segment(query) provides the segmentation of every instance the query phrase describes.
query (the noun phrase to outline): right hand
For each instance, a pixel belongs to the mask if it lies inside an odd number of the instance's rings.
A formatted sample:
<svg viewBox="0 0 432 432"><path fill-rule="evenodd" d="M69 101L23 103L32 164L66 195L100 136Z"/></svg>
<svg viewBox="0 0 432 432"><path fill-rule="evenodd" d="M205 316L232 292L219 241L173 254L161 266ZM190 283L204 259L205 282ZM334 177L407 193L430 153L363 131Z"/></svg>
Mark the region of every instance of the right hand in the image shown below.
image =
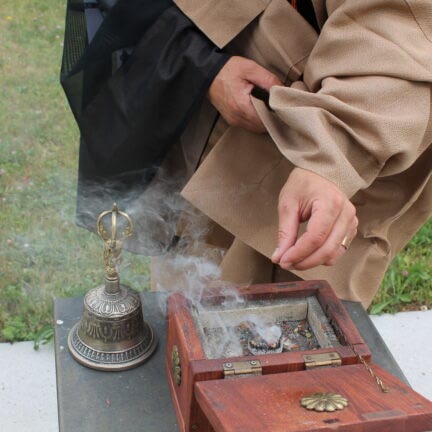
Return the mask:
<svg viewBox="0 0 432 432"><path fill-rule="evenodd" d="M239 56L232 56L216 76L211 85L208 92L208 98L213 105L219 112L229 125L243 128L256 133L264 133L266 130L251 101L251 92L255 85L267 91L274 85L282 85L282 82L275 75L253 61Z"/></svg>
<svg viewBox="0 0 432 432"><path fill-rule="evenodd" d="M338 187L329 180L315 173L297 167L292 171L279 196L279 234L278 245L272 257L272 261L286 270L294 269L299 270L305 270L321 265L331 266L336 264L348 248L342 244L346 236L348 243L357 235L358 220L355 207ZM298 238L299 223L308 221L306 231Z"/></svg>

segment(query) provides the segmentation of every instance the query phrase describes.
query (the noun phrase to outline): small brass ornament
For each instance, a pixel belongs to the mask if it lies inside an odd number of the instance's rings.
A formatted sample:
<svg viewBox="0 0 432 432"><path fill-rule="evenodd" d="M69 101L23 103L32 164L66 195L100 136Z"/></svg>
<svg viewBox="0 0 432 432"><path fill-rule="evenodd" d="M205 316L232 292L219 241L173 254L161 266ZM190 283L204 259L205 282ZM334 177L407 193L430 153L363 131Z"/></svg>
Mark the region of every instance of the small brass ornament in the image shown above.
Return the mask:
<svg viewBox="0 0 432 432"><path fill-rule="evenodd" d="M172 350L171 357L171 364L172 374L175 382L177 386L180 386L181 382L181 374L182 376L181 367L181 362L178 347L174 345Z"/></svg>
<svg viewBox="0 0 432 432"><path fill-rule="evenodd" d="M130 369L141 364L151 356L157 347L157 337L150 325L143 318L141 299L139 294L128 287L121 284L117 268L121 258L122 246L122 241L131 236L133 231L131 218L125 213L120 211L114 203L111 211L106 211L100 214L97 220L97 232L104 241L105 284L89 291L84 298L84 311L80 321L71 330L68 337L68 345L71 355L80 363L90 368L108 371L116 371ZM111 222L110 229L105 229L106 219L111 214ZM119 230L121 221L125 228Z"/></svg>
<svg viewBox="0 0 432 432"><path fill-rule="evenodd" d="M300 402L301 406L309 410L313 410L319 412L333 412L337 410L343 410L348 404L348 400L344 397L338 394L330 393L316 393L303 398L302 398Z"/></svg>

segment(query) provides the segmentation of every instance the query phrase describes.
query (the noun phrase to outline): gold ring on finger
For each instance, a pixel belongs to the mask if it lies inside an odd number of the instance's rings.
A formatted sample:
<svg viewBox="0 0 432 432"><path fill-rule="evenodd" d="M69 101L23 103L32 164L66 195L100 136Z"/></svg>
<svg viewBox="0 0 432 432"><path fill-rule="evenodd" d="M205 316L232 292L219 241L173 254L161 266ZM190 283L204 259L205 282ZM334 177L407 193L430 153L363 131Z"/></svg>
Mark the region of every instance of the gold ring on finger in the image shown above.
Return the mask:
<svg viewBox="0 0 432 432"><path fill-rule="evenodd" d="M342 247L346 250L348 250L349 246L350 246L351 242L350 238L347 236L345 236L342 241L341 244Z"/></svg>

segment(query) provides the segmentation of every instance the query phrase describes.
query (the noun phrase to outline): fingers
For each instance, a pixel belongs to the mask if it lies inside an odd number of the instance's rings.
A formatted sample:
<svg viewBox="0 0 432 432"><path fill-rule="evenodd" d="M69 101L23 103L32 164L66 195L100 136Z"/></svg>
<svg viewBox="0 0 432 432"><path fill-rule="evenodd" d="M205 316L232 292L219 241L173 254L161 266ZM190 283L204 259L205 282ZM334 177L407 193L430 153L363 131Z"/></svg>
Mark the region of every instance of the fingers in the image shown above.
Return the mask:
<svg viewBox="0 0 432 432"><path fill-rule="evenodd" d="M265 127L257 113L251 101L250 96L255 85L269 92L274 85L282 85L282 83L277 76L253 61L250 61L250 65L245 76L246 76L247 81L252 84L247 88L247 104L244 108L243 115L247 118L248 122L253 124L256 127L254 131L262 133L266 131Z"/></svg>
<svg viewBox="0 0 432 432"><path fill-rule="evenodd" d="M348 237L348 243L356 236L358 223L355 207L341 190L332 182L312 172L298 168L294 168L280 193L278 210L279 220L279 239L278 246L272 257L272 261L287 270L291 269L304 270L321 265L334 265L346 251L342 244L344 238ZM306 232L297 238L299 223L307 221Z"/></svg>
<svg viewBox="0 0 432 432"><path fill-rule="evenodd" d="M346 250L341 244L346 235L351 241L355 236L357 232L357 227L358 221L355 215L355 208L348 200L344 205L341 212L335 222L326 240L309 255L302 260L296 261L294 257L293 267L299 270L304 270L321 265L335 265L339 259L346 251ZM300 237L299 242L303 239Z"/></svg>
<svg viewBox="0 0 432 432"><path fill-rule="evenodd" d="M280 86L283 85L277 76L272 73L255 62L251 61L251 63L247 72L247 80L257 86L270 92L271 87L278 85Z"/></svg>
<svg viewBox="0 0 432 432"><path fill-rule="evenodd" d="M265 127L257 113L251 101L250 95L253 85L245 81L241 89L237 94L237 97L230 100L228 109L225 112L225 119L231 126L240 127L256 133L262 133L266 131Z"/></svg>
<svg viewBox="0 0 432 432"><path fill-rule="evenodd" d="M285 201L279 205L278 211L279 215L278 245L271 258L274 263L280 263L281 257L285 254L287 250L293 246L296 240L298 232L299 224L298 205L294 202Z"/></svg>
<svg viewBox="0 0 432 432"><path fill-rule="evenodd" d="M332 206L329 202L321 201L316 201L312 206L311 213L306 232L299 238L293 247L288 250L281 256L280 265L284 268L293 267L297 268L297 264L312 256L315 252L324 245L333 229L336 221L340 213L338 206Z"/></svg>
<svg viewBox="0 0 432 432"><path fill-rule="evenodd" d="M252 90L255 85L268 90L274 85L281 85L280 80L273 74L253 61L237 56L233 56L225 65L216 76L209 88L208 95L210 101L220 113L225 120L232 126L240 127L256 133L264 133L266 130L251 101L251 94Z"/></svg>
<svg viewBox="0 0 432 432"><path fill-rule="evenodd" d="M243 127L256 133L262 133L266 131L265 127L260 118L255 108L252 103L250 96L253 88L253 84L247 83L244 89L244 93L239 101L239 109L237 112L237 124L234 125L238 127Z"/></svg>
<svg viewBox="0 0 432 432"><path fill-rule="evenodd" d="M224 116L225 120L232 126L233 126L245 129L255 133L264 133L266 130L264 125L255 110L252 104L248 99L249 105L243 104L241 109L240 107L231 109L231 111Z"/></svg>
<svg viewBox="0 0 432 432"><path fill-rule="evenodd" d="M341 241L339 245L336 244L336 248L333 256L328 258L323 264L323 265L327 266L331 266L335 265L342 256L346 253L348 249L342 246ZM357 228L353 229L348 233L347 234L348 239L349 237L350 242L356 237L357 233Z"/></svg>

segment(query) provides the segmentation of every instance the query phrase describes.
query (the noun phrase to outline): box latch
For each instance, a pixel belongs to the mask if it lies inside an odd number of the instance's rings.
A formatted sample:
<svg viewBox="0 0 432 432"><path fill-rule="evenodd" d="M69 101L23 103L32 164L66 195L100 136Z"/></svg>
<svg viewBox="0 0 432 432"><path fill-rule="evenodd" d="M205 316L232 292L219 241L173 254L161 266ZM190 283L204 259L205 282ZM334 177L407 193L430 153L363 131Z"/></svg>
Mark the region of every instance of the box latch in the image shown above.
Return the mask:
<svg viewBox="0 0 432 432"><path fill-rule="evenodd" d="M250 361L232 362L228 362L223 364L224 376L225 378L229 378L245 376L254 375L262 375L262 369L260 361L256 360L252 360Z"/></svg>
<svg viewBox="0 0 432 432"><path fill-rule="evenodd" d="M305 355L303 356L305 363L305 368L308 369L323 367L332 367L341 366L342 362L340 355L336 352L332 352L328 353L325 353L309 355Z"/></svg>

